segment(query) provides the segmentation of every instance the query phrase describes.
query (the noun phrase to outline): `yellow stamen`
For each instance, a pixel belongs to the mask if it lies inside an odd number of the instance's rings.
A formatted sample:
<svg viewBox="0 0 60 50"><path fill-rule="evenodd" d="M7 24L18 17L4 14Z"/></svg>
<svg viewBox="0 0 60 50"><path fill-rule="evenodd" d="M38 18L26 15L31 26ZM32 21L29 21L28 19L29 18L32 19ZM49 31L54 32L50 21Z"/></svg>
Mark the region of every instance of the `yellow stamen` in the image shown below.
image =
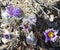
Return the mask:
<svg viewBox="0 0 60 50"><path fill-rule="evenodd" d="M48 36L49 38L53 38L54 36L54 32L48 32Z"/></svg>

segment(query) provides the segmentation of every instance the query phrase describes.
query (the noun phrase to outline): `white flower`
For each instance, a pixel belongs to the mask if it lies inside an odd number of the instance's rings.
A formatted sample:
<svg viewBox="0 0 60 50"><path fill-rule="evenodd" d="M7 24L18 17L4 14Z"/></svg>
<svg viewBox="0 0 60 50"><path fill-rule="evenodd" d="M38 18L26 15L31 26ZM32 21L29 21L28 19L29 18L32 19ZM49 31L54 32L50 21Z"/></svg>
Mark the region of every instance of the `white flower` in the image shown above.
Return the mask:
<svg viewBox="0 0 60 50"><path fill-rule="evenodd" d="M35 45L36 44L36 40L34 35L32 31L29 33L28 34L26 37L26 41L28 45L29 44Z"/></svg>

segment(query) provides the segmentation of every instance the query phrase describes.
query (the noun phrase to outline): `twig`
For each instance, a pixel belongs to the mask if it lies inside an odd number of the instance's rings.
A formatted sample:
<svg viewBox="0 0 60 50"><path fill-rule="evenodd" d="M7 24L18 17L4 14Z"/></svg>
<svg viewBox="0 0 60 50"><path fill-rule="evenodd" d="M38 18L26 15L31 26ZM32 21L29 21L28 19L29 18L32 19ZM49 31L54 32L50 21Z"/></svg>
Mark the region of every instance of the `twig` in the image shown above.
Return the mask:
<svg viewBox="0 0 60 50"><path fill-rule="evenodd" d="M52 6L55 10L60 11L59 9L53 6Z"/></svg>
<svg viewBox="0 0 60 50"><path fill-rule="evenodd" d="M58 15L60 18L60 10L57 8L53 6L52 6L54 9L58 11Z"/></svg>
<svg viewBox="0 0 60 50"><path fill-rule="evenodd" d="M49 17L49 15L47 15L41 6L43 4L38 3L41 10L45 16L43 17L46 19L50 18ZM34 10L34 8L31 4L30 6L32 7L30 7L32 11L38 15L39 16ZM37 2L35 0L33 1Z"/></svg>

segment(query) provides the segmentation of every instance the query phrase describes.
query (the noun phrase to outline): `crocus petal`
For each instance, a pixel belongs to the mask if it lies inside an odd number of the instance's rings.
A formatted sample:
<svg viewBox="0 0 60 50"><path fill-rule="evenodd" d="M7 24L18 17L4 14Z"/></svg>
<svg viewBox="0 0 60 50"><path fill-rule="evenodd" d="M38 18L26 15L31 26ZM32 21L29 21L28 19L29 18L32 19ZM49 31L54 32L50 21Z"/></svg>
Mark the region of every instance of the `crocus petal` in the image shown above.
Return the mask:
<svg viewBox="0 0 60 50"><path fill-rule="evenodd" d="M46 36L45 42L48 42L50 39L47 37Z"/></svg>
<svg viewBox="0 0 60 50"><path fill-rule="evenodd" d="M32 22L36 22L36 18L32 17L30 19Z"/></svg>
<svg viewBox="0 0 60 50"><path fill-rule="evenodd" d="M46 38L47 36L47 32L43 32L45 36Z"/></svg>
<svg viewBox="0 0 60 50"><path fill-rule="evenodd" d="M48 42L49 38L47 36L47 32L44 32L45 38L45 42Z"/></svg>
<svg viewBox="0 0 60 50"><path fill-rule="evenodd" d="M45 39L45 42L48 42L48 39Z"/></svg>
<svg viewBox="0 0 60 50"><path fill-rule="evenodd" d="M14 16L19 17L21 16L22 12L23 11L19 8L18 8L14 9L14 10L13 14L14 12Z"/></svg>
<svg viewBox="0 0 60 50"><path fill-rule="evenodd" d="M27 35L29 36L26 36L26 40L28 44L30 44L34 45L35 42L36 44L35 38L33 32L31 32Z"/></svg>
<svg viewBox="0 0 60 50"><path fill-rule="evenodd" d="M36 15L32 13L31 13L29 17L28 18L28 19L30 23L31 24L35 25L36 21Z"/></svg>
<svg viewBox="0 0 60 50"><path fill-rule="evenodd" d="M60 30L58 30L54 32L56 34L54 35L58 34L58 31Z"/></svg>
<svg viewBox="0 0 60 50"><path fill-rule="evenodd" d="M51 38L51 41L54 42L55 42L58 36L56 34L54 38Z"/></svg>
<svg viewBox="0 0 60 50"><path fill-rule="evenodd" d="M9 7L7 9L7 13L11 16L13 16L13 12L14 8L13 5L9 5Z"/></svg>

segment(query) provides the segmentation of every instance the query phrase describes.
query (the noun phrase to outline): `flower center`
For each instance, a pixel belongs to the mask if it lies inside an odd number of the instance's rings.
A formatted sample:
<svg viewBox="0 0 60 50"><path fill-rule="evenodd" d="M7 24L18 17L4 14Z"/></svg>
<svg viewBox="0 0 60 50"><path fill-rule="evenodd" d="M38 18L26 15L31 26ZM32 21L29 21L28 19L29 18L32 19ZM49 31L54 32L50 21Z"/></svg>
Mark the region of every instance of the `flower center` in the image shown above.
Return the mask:
<svg viewBox="0 0 60 50"><path fill-rule="evenodd" d="M29 25L26 25L28 24L24 25L27 30L28 26Z"/></svg>
<svg viewBox="0 0 60 50"><path fill-rule="evenodd" d="M53 38L54 36L54 32L48 32L48 36L49 38Z"/></svg>

